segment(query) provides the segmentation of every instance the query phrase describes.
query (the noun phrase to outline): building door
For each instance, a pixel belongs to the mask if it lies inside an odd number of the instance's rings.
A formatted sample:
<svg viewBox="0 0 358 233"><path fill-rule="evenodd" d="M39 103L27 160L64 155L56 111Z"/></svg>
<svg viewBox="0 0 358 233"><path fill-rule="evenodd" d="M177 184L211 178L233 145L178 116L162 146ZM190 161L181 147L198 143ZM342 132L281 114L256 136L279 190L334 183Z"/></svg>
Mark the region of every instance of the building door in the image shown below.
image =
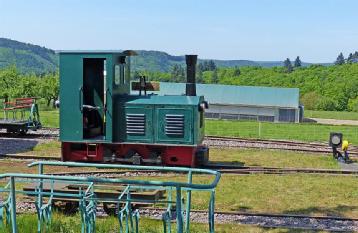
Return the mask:
<svg viewBox="0 0 358 233"><path fill-rule="evenodd" d="M295 122L295 119L296 113L295 109L279 109L279 121L282 122Z"/></svg>

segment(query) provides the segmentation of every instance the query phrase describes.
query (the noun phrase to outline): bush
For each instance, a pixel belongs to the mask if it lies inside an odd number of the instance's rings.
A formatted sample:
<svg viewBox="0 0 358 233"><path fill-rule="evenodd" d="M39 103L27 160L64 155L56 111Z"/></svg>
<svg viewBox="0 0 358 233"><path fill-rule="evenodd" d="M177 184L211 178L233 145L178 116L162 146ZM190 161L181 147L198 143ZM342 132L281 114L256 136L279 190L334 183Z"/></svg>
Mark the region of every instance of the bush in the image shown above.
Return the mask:
<svg viewBox="0 0 358 233"><path fill-rule="evenodd" d="M314 92L309 92L305 94L301 97L301 103L304 105L305 109L310 110L314 110L318 102L322 97L316 93Z"/></svg>
<svg viewBox="0 0 358 233"><path fill-rule="evenodd" d="M336 103L331 99L327 97L323 97L319 99L315 107L316 110L333 111L336 109Z"/></svg>
<svg viewBox="0 0 358 233"><path fill-rule="evenodd" d="M358 112L358 97L354 98L356 99L349 99L348 104L348 110L351 111Z"/></svg>

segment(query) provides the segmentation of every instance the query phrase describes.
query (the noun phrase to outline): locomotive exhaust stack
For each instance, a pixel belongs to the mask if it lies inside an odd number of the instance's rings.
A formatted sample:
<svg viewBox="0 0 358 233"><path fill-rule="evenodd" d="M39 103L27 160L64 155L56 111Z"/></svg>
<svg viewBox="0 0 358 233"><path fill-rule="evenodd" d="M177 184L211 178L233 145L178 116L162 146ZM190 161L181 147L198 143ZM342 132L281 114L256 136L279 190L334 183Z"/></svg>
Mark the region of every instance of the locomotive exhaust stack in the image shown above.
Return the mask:
<svg viewBox="0 0 358 233"><path fill-rule="evenodd" d="M185 55L186 62L187 68L187 75L186 92L186 96L196 96L196 71L197 55Z"/></svg>

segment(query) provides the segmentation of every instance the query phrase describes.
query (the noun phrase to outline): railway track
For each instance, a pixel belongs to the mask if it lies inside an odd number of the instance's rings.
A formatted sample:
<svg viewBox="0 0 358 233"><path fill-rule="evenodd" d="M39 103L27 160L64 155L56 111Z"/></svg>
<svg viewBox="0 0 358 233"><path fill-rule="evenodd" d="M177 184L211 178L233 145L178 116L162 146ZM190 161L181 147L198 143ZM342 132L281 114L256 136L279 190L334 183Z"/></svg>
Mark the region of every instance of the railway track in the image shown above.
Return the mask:
<svg viewBox="0 0 358 233"><path fill-rule="evenodd" d="M349 218L334 216L328 216L320 215L314 216L310 215L290 214L259 213L257 213L234 211L215 211L215 223L234 223L254 225L267 228L283 228L307 230L317 231L318 230L340 232L354 232L358 230L358 218ZM140 214L149 217L153 216L158 216L165 211L165 209L149 207L140 208ZM208 216L207 212L202 210L191 210L191 221L196 222L204 222ZM172 216L176 216L174 212Z"/></svg>
<svg viewBox="0 0 358 233"><path fill-rule="evenodd" d="M332 154L332 150L327 144L314 142L314 143L307 142L303 142L280 140L256 139L248 139L232 137L207 136L205 138L204 144L208 145L212 147L228 147L251 148L278 149L284 150L304 152L324 154ZM358 157L358 148L355 146L350 146L349 151L350 157Z"/></svg>
<svg viewBox="0 0 358 233"><path fill-rule="evenodd" d="M354 232L358 231L358 218L350 218L337 216L315 215L293 214L268 213L258 212L229 211L215 210L215 223L224 224L238 224L256 226L267 228L278 228L297 229L311 231L318 231L316 230L332 232ZM138 209L141 217L143 217L160 220L162 215L166 209L154 207L145 207L141 206L136 208ZM27 214L36 212L34 201L29 198L24 198L24 200L17 203L17 214ZM192 209L190 216L191 222L200 223L206 223L208 218L208 212L205 210L200 210ZM103 209L103 205L99 203L99 208L97 213L98 217L103 218L107 216L107 215ZM173 220L175 220L176 212L172 211Z"/></svg>
<svg viewBox="0 0 358 233"><path fill-rule="evenodd" d="M234 137L216 136L206 136L204 142L207 145L213 147L229 147L246 148L275 149L293 151L313 153L320 154L332 154L332 149L328 145L324 143L314 142L305 142L284 140L258 139L251 139ZM6 138L33 139L39 138L42 139L58 139L59 135L59 128L47 128L38 129L40 130L23 135L13 134L9 134L3 131L0 131L0 138L2 137ZM351 145L349 151L350 157L354 158L358 158L358 147Z"/></svg>
<svg viewBox="0 0 358 233"><path fill-rule="evenodd" d="M319 174L342 175L351 175L358 176L358 170L347 170L325 169L299 168L286 168L270 167L248 166L229 166L209 165L204 168L213 169L219 171L224 174L235 174L239 175L254 174L297 174L301 173L306 174ZM152 176L159 176L170 175L170 172L157 172L153 170L132 170L110 171L106 170L102 171L94 170L95 171L77 172L69 172L51 173L52 175L83 176L99 176L114 177L117 175L123 175L130 176L130 174L135 174L135 176L144 176L149 174Z"/></svg>
<svg viewBox="0 0 358 233"><path fill-rule="evenodd" d="M31 131L26 134L7 133L5 130L1 130L0 133L0 138L7 138L26 139L39 139L37 138L44 139L57 139L59 136L59 129L57 128L50 128L44 127L35 131Z"/></svg>
<svg viewBox="0 0 358 233"><path fill-rule="evenodd" d="M226 174L236 174L240 175L251 174L296 174L300 173L313 174L320 174L343 175L358 175L358 170L348 170L326 169L300 168L274 167L252 166L243 166L232 164L213 163L209 163L202 168L204 168L216 170ZM0 154L0 157L3 158L25 160L44 160L59 161L62 159L60 157L52 156L23 155L23 154ZM121 174L124 172L131 172L129 171L91 171L86 172L75 172L69 173L65 172L61 173L57 173L56 175L86 175L105 174L110 174L115 175L116 173ZM138 173L142 173L142 170L132 170L133 172ZM147 171L152 173L155 171Z"/></svg>
<svg viewBox="0 0 358 233"><path fill-rule="evenodd" d="M0 158L14 159L27 160L47 160L60 161L61 159L60 157L52 156L43 156L35 155L17 154L0 154Z"/></svg>

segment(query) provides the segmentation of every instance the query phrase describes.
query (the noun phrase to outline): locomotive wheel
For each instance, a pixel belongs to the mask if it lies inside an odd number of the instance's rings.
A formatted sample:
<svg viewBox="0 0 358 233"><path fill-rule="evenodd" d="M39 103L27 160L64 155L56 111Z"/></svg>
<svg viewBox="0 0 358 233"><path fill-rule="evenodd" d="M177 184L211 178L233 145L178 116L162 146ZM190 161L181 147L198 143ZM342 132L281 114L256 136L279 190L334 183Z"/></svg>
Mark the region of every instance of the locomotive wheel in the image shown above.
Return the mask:
<svg viewBox="0 0 358 233"><path fill-rule="evenodd" d="M118 212L117 203L103 203L103 208L106 214L110 216L117 216L118 214ZM132 204L131 206L132 210L136 209L136 206ZM120 208L122 208L124 205L125 204L120 204Z"/></svg>
<svg viewBox="0 0 358 233"><path fill-rule="evenodd" d="M26 129L20 129L18 132L19 135L27 135L25 134L29 131Z"/></svg>
<svg viewBox="0 0 358 233"><path fill-rule="evenodd" d="M74 201L57 201L53 203L54 210L55 209L67 215L73 215L77 213L79 205L79 203Z"/></svg>
<svg viewBox="0 0 358 233"><path fill-rule="evenodd" d="M106 214L110 216L116 216L118 213L117 208L117 204L115 203L103 203L103 208Z"/></svg>

